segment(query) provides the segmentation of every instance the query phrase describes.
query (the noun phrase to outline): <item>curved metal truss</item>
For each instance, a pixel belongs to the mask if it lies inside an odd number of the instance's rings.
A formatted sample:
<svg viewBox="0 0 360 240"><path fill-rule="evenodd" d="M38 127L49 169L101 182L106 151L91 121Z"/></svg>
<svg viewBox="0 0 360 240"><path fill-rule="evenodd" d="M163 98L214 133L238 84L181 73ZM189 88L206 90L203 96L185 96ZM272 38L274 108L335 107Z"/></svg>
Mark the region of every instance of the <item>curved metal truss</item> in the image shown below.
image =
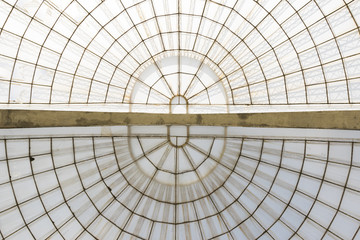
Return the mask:
<svg viewBox="0 0 360 240"><path fill-rule="evenodd" d="M78 125L87 123L81 115L86 111L107 112L107 121L114 121L109 112L181 113L190 122L202 123L201 115L211 113L218 126L166 125L160 120L153 126L134 126L127 117L121 119L127 126L104 127L97 116L97 127L0 129L0 238L9 239L305 239L360 239L360 139L358 130L271 129L222 126L216 118L230 113L337 110L351 110L351 123L356 123L360 106L360 0L85 0L0 0L0 108L5 110L1 116L8 125L15 118L22 127L37 123L10 114L15 109L42 110L84 111L67 122L75 121ZM251 115L232 114L238 119L246 119ZM289 124L288 115L283 115L284 123ZM165 116L176 118L173 114Z"/></svg>
<svg viewBox="0 0 360 240"><path fill-rule="evenodd" d="M258 1L248 0L236 1L202 0L198 1L164 0L119 1L115 0L71 1L61 1L17 0L19 1L0 1L0 103L8 104L12 107L24 107L25 103L35 108L70 109L77 107L92 109L104 109L108 111L171 112L171 99L179 95L186 99L185 107L189 113L202 112L220 112L269 111L269 105L274 110L299 108L306 109L341 106L344 110L348 104L360 104L360 70L359 1L330 0L326 1Z"/></svg>
<svg viewBox="0 0 360 240"><path fill-rule="evenodd" d="M8 239L76 239L128 239L253 239L257 238L286 239L290 238L315 239L325 238L336 239L351 239L359 237L360 215L359 203L360 199L359 177L360 171L360 141L358 134L342 132L344 139L329 139L329 131L310 134L305 130L292 132L298 137L265 137L259 138L251 136L253 129L217 127L210 127L152 126L119 127L112 134L111 129L98 128L66 129L45 137L49 129L45 129L42 135L30 129L25 131L29 138L14 135L0 141L1 154L0 159L1 178L0 183L1 195L0 208L1 237ZM272 129L266 129L264 134L272 134ZM321 134L325 134L329 140L321 139ZM330 135L335 135L340 133L334 130ZM250 136L241 135L248 132Z"/></svg>

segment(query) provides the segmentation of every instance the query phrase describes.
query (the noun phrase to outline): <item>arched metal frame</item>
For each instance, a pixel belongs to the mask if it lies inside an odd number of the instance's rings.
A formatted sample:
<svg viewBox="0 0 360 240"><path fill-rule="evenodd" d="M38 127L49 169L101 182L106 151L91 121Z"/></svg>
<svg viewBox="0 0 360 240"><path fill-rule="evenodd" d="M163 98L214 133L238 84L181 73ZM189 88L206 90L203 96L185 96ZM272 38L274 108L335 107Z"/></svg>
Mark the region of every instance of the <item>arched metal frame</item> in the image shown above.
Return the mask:
<svg viewBox="0 0 360 240"><path fill-rule="evenodd" d="M61 109L76 107L116 111L116 107L108 107L114 104L123 111L148 112L163 112L171 97L179 94L170 87L171 82L179 78L189 103L190 113L205 112L242 112L249 108L267 112L270 105L274 111L299 106L306 110L341 105L344 110L348 104L356 105L360 103L359 85L359 46L358 1L304 1L300 4L289 1L228 1L223 3L219 1L158 1L146 0L130 2L114 1L65 1L61 3L49 1L25 1L1 2L0 43L1 51L1 92L0 103L16 107L20 104L36 108ZM147 98L161 97L152 101L133 102L129 97L132 93L131 81L138 82L147 93ZM150 63L158 74L158 84L148 85L139 77ZM161 63L162 55L179 57L172 76L168 76ZM214 82L207 82L198 75L203 67L211 67L217 76ZM199 61L199 65L192 69L182 69L181 56ZM219 91L217 85L224 85L227 104L211 100ZM190 81L185 81L182 76L189 76ZM195 87L194 80L199 83Z"/></svg>
<svg viewBox="0 0 360 240"><path fill-rule="evenodd" d="M354 110L360 107L360 0L291 1L239 0L132 0L85 0L1 0L0 5L0 109L80 110L165 113L171 112L170 99L181 94L187 99L187 113L223 113L330 110ZM214 126L186 126L186 143L178 145L171 142L168 125L156 126L87 127L43 129L39 128L0 130L0 237L6 239L138 239L255 239L259 238L280 239L294 238L311 239L355 239L360 237L360 142L358 130L346 131L324 130L319 137L316 130L300 129L286 130L286 134L278 135L285 130ZM176 140L185 136L173 136ZM289 137L290 132L298 137Z"/></svg>

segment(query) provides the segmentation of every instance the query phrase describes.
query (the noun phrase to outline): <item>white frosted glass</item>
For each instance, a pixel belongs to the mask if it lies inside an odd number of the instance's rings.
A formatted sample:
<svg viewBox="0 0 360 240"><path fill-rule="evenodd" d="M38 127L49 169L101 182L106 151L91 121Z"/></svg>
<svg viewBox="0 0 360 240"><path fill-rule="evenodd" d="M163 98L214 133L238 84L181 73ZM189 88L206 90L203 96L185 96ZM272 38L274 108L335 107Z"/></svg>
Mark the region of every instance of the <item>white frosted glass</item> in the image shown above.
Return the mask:
<svg viewBox="0 0 360 240"><path fill-rule="evenodd" d="M315 159L310 159L306 158L304 162L303 170L304 172L305 173L311 176L319 178L322 178L325 172L326 164L326 162L324 161L319 160Z"/></svg>
<svg viewBox="0 0 360 240"><path fill-rule="evenodd" d="M32 156L34 160L31 163L32 171L35 173L37 173L49 170L53 168L53 164L52 157L50 154L45 154L47 155ZM44 151L45 149L47 152L46 145L44 145L45 147ZM47 141L48 143L50 142L48 141Z"/></svg>
<svg viewBox="0 0 360 240"><path fill-rule="evenodd" d="M325 179L331 182L336 183L342 185L344 185L348 177L349 170L349 166L346 166L338 164L328 163L326 170Z"/></svg>
<svg viewBox="0 0 360 240"><path fill-rule="evenodd" d="M93 205L91 201L88 196L84 193L83 193L70 200L69 202L69 206L71 210L74 214L80 223L84 225L85 226L89 225L98 215L98 211Z"/></svg>
<svg viewBox="0 0 360 240"><path fill-rule="evenodd" d="M301 214L302 213L290 207L288 207L285 211L281 218L281 220L285 223L290 227L292 231L296 231L299 227L300 225L303 221L305 217L305 216Z"/></svg>
<svg viewBox="0 0 360 240"><path fill-rule="evenodd" d="M186 203L188 204L183 204L179 205L175 208L177 208L178 217L177 215L178 220L177 221L181 222L188 221L192 221L196 220L196 216L194 207L192 203Z"/></svg>
<svg viewBox="0 0 360 240"><path fill-rule="evenodd" d="M31 175L31 170L30 159L28 158L22 158L18 159L14 159L10 161L9 162L10 175L13 180Z"/></svg>
<svg viewBox="0 0 360 240"><path fill-rule="evenodd" d="M311 143L307 144L306 152L306 156L313 157L320 160L321 159L326 160L327 152L328 148L328 144L323 142L309 142Z"/></svg>
<svg viewBox="0 0 360 240"><path fill-rule="evenodd" d="M4 183L8 181L9 181L8 167L7 162L3 161L0 161L0 184Z"/></svg>
<svg viewBox="0 0 360 240"><path fill-rule="evenodd" d="M345 190L341 205L341 211L342 209L345 213L349 214L357 219L359 219L360 217L360 209L357 205L360 199L360 194L357 192L350 190Z"/></svg>
<svg viewBox="0 0 360 240"><path fill-rule="evenodd" d="M31 231L36 239L45 238L47 238L54 230L54 226L48 216L44 216L38 219L34 222L28 225Z"/></svg>
<svg viewBox="0 0 360 240"><path fill-rule="evenodd" d="M61 187L66 198L68 198L72 197L77 194L83 190L81 183L76 171L75 167L73 165L62 168L56 170L56 174L59 180L60 186Z"/></svg>
<svg viewBox="0 0 360 240"><path fill-rule="evenodd" d="M11 92L10 103L29 103L30 95L33 103L45 102L50 99L52 103L74 103L78 101L83 105L90 103L112 101L125 104L120 96L116 96L114 88L103 89L96 81L109 83L113 71L125 70L128 76L139 76L136 69L142 71L148 67L142 64L152 57L160 68L162 59L157 55L165 50L170 51L179 50L177 54L204 61L201 68L218 65L222 71L216 70L217 74L229 76L243 66L245 80L244 84L250 91L251 99L232 94L241 90L229 87L226 81L210 86L202 75L197 74L209 93L199 86L192 86L198 93L191 101L194 106L190 106L189 113L203 112L202 104L208 105L207 112L228 111L226 105L232 102L255 105L259 103L268 105L301 103L308 108L307 103L318 102L322 104L337 103L349 103L345 93L353 91L357 87L344 88L330 83L328 92L320 92L307 89L301 84L303 76L308 81L308 75L293 74L297 71L308 71L307 67L314 67L345 56L340 56L338 48L343 52L358 41L358 36L349 41L340 41L347 32L355 31L356 27L352 18L358 19L355 2L351 2L348 9L341 4L322 3L320 9L313 1L303 4L275 2L271 5L266 2L255 4L251 2L228 2L224 5L211 2L206 4L192 1L186 4L179 1L179 6L165 2L152 3L148 1L141 1L134 5L125 3L107 2L90 4L83 1L56 3L57 11L47 3L26 4L22 3L17 4L13 11L9 11L11 3L4 4L3 16L10 15L4 26L4 35L13 33L26 38L22 41L19 53L15 54L20 44L19 40L9 42L3 52L14 58L18 57L34 63L39 55L39 65L33 65L37 70L41 65L66 71L68 73L82 76L90 72L88 79L95 79L89 96L69 97L69 92L80 94L84 86L72 84L73 88L64 88L55 81L51 92L41 91L38 86L27 89L14 86L25 93L20 97L16 92ZM323 69L328 81L333 79L333 74L349 71L347 78L352 77L352 65L333 62L340 71L333 71L330 65ZM131 57L125 52L110 52L115 41L131 53ZM245 40L248 55L243 50L241 55L232 50L242 44L241 39ZM168 111L169 101L164 98L158 111ZM98 58L105 56L97 67L98 60L82 53L89 50ZM132 106L133 111L147 111L143 106ZM353 47L352 59L356 62L358 51ZM33 55L35 49L40 49L43 43L47 48ZM200 53L216 63L211 63L204 57L194 57ZM128 97L122 89L116 94L123 95L128 102ZM61 79L62 72L56 72L54 79ZM35 18L26 30L30 17L35 14ZM176 95L174 90L167 89L169 96ZM319 10L326 9L327 21L323 17L323 13ZM130 79L114 79L114 81L130 82ZM166 89L155 84L154 88L162 91ZM297 63L297 54L299 54L301 65ZM237 11L230 11L235 3ZM294 9L300 9L299 14L294 14ZM147 106L155 111L158 106ZM294 45L286 41L289 36ZM129 94L137 89L130 87ZM88 17L85 11L93 11ZM222 24L226 25L232 32L224 28ZM29 76L24 69L21 74ZM216 85L226 86L223 90ZM231 102L223 101L223 96ZM225 104L219 109L217 104ZM336 39L331 40L333 32ZM313 47L314 43L318 46L317 50ZM285 78L276 78L285 74ZM339 38L339 45L334 44ZM150 93L149 100L154 100ZM210 101L203 101L210 96ZM53 50L62 54L58 56ZM26 57L25 52L32 53ZM325 95L329 102L323 100ZM174 63L181 68L182 64ZM179 9L180 15L175 17ZM305 98L305 90L309 95ZM204 95L199 93L201 88ZM231 82L232 87L237 85ZM182 68L185 73L189 71Z"/></svg>
<svg viewBox="0 0 360 240"><path fill-rule="evenodd" d="M71 239L75 238L81 234L83 230L83 228L78 222L75 218L73 218L69 221L59 229L59 230L63 237L67 239Z"/></svg>
<svg viewBox="0 0 360 240"><path fill-rule="evenodd" d="M249 218L244 222L244 226L243 229L245 234L248 240L249 239L258 238L264 232L264 228L253 218Z"/></svg>
<svg viewBox="0 0 360 240"><path fill-rule="evenodd" d="M287 170L280 169L274 182L274 187L273 185L272 191L275 195L279 197L283 200L288 201L288 200L291 196L294 190L296 183L298 180L298 174Z"/></svg>
<svg viewBox="0 0 360 240"><path fill-rule="evenodd" d="M318 199L328 204L333 207L338 208L339 203L341 199L341 195L343 190L340 186L328 183L323 183L321 189L319 193Z"/></svg>
<svg viewBox="0 0 360 240"><path fill-rule="evenodd" d="M59 184L58 182L54 171L48 171L43 173L42 173L35 176L35 180L36 186L40 193L41 192L46 192L54 189L59 186Z"/></svg>
<svg viewBox="0 0 360 240"><path fill-rule="evenodd" d="M13 240L20 239L34 239L30 232L27 228L23 228L21 229L17 232L6 238L9 239L15 239Z"/></svg>
<svg viewBox="0 0 360 240"><path fill-rule="evenodd" d="M349 175L348 184L349 187L358 191L360 190L360 168L356 167L351 167L351 170Z"/></svg>
<svg viewBox="0 0 360 240"><path fill-rule="evenodd" d="M170 240L175 238L175 229L174 225L166 224L154 223L152 231L150 237L150 239L156 239L160 236L163 239ZM199 236L197 231L196 233L191 233L194 234L195 236Z"/></svg>
<svg viewBox="0 0 360 240"><path fill-rule="evenodd" d="M98 210L101 211L111 202L113 198L109 191L103 183L98 183L100 184L95 185L88 190L87 193L88 193L90 198L93 202L93 203Z"/></svg>
<svg viewBox="0 0 360 240"><path fill-rule="evenodd" d="M41 194L41 198L46 209L48 211L59 205L64 201L60 188L58 188L54 190L49 192L42 195Z"/></svg>
<svg viewBox="0 0 360 240"><path fill-rule="evenodd" d="M336 213L337 212L333 209L321 203L317 202L314 204L309 216L317 223L326 228L329 226L332 220Z"/></svg>
<svg viewBox="0 0 360 240"><path fill-rule="evenodd" d="M17 207L15 207L1 213L0 216L0 228L3 236L7 236L12 233L16 230L22 228L25 224Z"/></svg>
<svg viewBox="0 0 360 240"><path fill-rule="evenodd" d="M117 172L118 172L119 168L116 162L116 160L113 154L112 155L101 157L99 157L97 163L102 175L104 178L109 176Z"/></svg>
<svg viewBox="0 0 360 240"><path fill-rule="evenodd" d="M337 214L333 222L330 227L330 231L331 230L338 235L343 238L349 238L349 239L353 238L355 234L358 229L359 225L359 221L349 217L341 213L340 213L338 214Z"/></svg>
<svg viewBox="0 0 360 240"><path fill-rule="evenodd" d="M205 238L210 238L216 236L225 232L226 230L226 228L221 218L214 217L210 217L203 220L202 220L199 222L201 230L203 233Z"/></svg>
<svg viewBox="0 0 360 240"><path fill-rule="evenodd" d="M76 166L83 185L87 188L99 181L101 180L96 163L93 161L86 161L84 162L78 163Z"/></svg>
<svg viewBox="0 0 360 240"><path fill-rule="evenodd" d="M224 210L224 208L228 206L235 200L230 194L230 193L223 188L219 188L219 190L215 191L211 196L211 198L215 204L216 207L218 211L220 211Z"/></svg>
<svg viewBox="0 0 360 240"><path fill-rule="evenodd" d="M303 214L307 213L310 209L313 204L314 200L301 193L296 192L292 198L291 202L291 206L295 208L298 211Z"/></svg>
<svg viewBox="0 0 360 240"><path fill-rule="evenodd" d="M20 140L14 140L6 141L7 154L7 158L24 157L29 155L28 142L28 140L22 139Z"/></svg>
<svg viewBox="0 0 360 240"><path fill-rule="evenodd" d="M21 205L20 206L20 210L24 217L26 222L28 223L41 216L45 214L44 208L39 198L36 198L32 200Z"/></svg>
<svg viewBox="0 0 360 240"><path fill-rule="evenodd" d="M311 177L302 175L300 178L298 186L299 191L303 192L310 195L310 196L315 197L318 193L320 189L321 185L321 183L320 179L318 179Z"/></svg>
<svg viewBox="0 0 360 240"><path fill-rule="evenodd" d="M3 211L10 207L14 206L16 202L12 188L12 186L8 183L6 184L4 184L0 185L0 192L2 197L0 200L0 207L1 211Z"/></svg>
<svg viewBox="0 0 360 240"><path fill-rule="evenodd" d="M68 220L71 218L72 218L72 214L67 204L64 203L60 205L56 207L56 208L49 212L49 215L55 226L59 228L60 227Z"/></svg>
<svg viewBox="0 0 360 240"><path fill-rule="evenodd" d="M88 231L92 233L96 238L101 239L117 239L121 232L121 230L114 225L109 223L108 220L101 216L100 216L89 226L89 230Z"/></svg>
<svg viewBox="0 0 360 240"><path fill-rule="evenodd" d="M271 227L269 231L271 235L272 236L279 239L283 239L281 238L287 239L291 237L293 233L293 231L287 226L283 223L279 221L278 221Z"/></svg>
<svg viewBox="0 0 360 240"><path fill-rule="evenodd" d="M123 228L129 218L131 214L131 212L118 202L116 201L114 201L114 202L110 204L108 208L103 212L103 216L107 218L116 224L118 227Z"/></svg>
<svg viewBox="0 0 360 240"><path fill-rule="evenodd" d="M141 217L134 215L129 219L129 221L127 225L126 225L125 229L131 233L136 235L142 238L148 238L151 226L152 226L152 222L142 217Z"/></svg>
<svg viewBox="0 0 360 240"><path fill-rule="evenodd" d="M329 155L331 161L347 164L348 164L352 157L351 156L352 152L351 151L351 144L345 143L333 143L331 144L330 145L330 153L329 151L330 157Z"/></svg>
<svg viewBox="0 0 360 240"><path fill-rule="evenodd" d="M260 206L254 213L253 217L258 221L261 226L267 229L268 228L273 224L277 214L272 214L267 212L266 209L264 209Z"/></svg>
<svg viewBox="0 0 360 240"><path fill-rule="evenodd" d="M323 129L257 128L217 126L118 126L0 129L0 238L11 239L175 239L256 239L308 239L317 238L346 239L359 238L359 198L360 136L358 130ZM358 31L360 20L359 1L342 0L307 1L197 0L71 1L49 0L45 1L11 0L0 2L0 106L1 110L33 110L158 113L167 114L245 113L360 110L360 37Z"/></svg>
<svg viewBox="0 0 360 240"><path fill-rule="evenodd" d="M320 239L325 232L325 229L321 228L317 223L311 220L306 220L301 227L298 232L299 236L303 238L314 239Z"/></svg>
<svg viewBox="0 0 360 240"><path fill-rule="evenodd" d="M72 154L73 150L72 140L70 139L55 139L51 142L52 144L52 153L54 164L57 167L64 166L73 163L74 159Z"/></svg>
<svg viewBox="0 0 360 240"><path fill-rule="evenodd" d="M20 179L16 181L13 182L13 186L17 201L20 202L22 202L29 199L34 197L38 195L37 190L34 181L33 177L25 177L27 178Z"/></svg>
<svg viewBox="0 0 360 240"><path fill-rule="evenodd" d="M253 182L257 184L263 188L267 190L270 188L273 182L273 180L278 170L277 168L270 165L270 166L266 164L260 163L258 166L258 167L253 179Z"/></svg>

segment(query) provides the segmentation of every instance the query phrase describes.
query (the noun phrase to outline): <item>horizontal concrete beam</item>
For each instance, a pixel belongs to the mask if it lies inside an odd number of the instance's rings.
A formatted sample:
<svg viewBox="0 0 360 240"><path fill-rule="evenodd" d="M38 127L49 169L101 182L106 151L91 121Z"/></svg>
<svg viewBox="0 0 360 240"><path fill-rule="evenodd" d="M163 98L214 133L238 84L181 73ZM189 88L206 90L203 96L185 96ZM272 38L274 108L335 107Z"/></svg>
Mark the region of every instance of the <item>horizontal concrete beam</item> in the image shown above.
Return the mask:
<svg viewBox="0 0 360 240"><path fill-rule="evenodd" d="M311 112L290 112L268 113L252 113L230 114L160 114L138 113L100 112L62 111L21 110L0 110L0 128L26 128L49 127L89 126L135 125L198 125L221 126L265 127L292 128L340 129L355 129L360 130L360 111L333 111Z"/></svg>

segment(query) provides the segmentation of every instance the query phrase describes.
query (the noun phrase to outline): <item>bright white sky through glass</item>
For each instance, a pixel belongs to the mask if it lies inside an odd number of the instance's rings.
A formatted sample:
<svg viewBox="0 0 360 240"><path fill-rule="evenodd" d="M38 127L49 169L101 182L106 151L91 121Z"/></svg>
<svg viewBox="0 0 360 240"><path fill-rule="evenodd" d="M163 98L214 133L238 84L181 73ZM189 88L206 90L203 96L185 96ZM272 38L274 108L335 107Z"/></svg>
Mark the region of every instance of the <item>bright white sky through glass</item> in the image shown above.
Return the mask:
<svg viewBox="0 0 360 240"><path fill-rule="evenodd" d="M158 126L91 127L0 130L5 139L0 139L0 235L6 239L95 239L210 239L214 238L229 239L287 239L291 237L307 239L350 239L359 237L360 213L359 203L360 199L359 177L360 171L360 134L356 131L334 130L280 129L259 129L253 128L192 126L187 128Z"/></svg>
<svg viewBox="0 0 360 240"><path fill-rule="evenodd" d="M257 1L169 1L165 0L121 1L114 0L98 1L54 1L21 0L17 1L1 1L0 14L1 37L0 42L0 103L2 107L17 108L30 107L40 109L81 109L114 111L157 112L168 112L171 98L180 95L187 98L188 113L207 112L284 111L295 110L338 109L357 108L360 102L359 61L360 46L359 25L359 1Z"/></svg>
<svg viewBox="0 0 360 240"><path fill-rule="evenodd" d="M13 239L265 239L360 239L360 136L358 131L191 126L161 126L74 127L70 128L0 129L0 238ZM56 0L0 0L0 109L80 110L167 113L231 113L276 111L353 110L360 107L360 0L258 0L139 0Z"/></svg>

